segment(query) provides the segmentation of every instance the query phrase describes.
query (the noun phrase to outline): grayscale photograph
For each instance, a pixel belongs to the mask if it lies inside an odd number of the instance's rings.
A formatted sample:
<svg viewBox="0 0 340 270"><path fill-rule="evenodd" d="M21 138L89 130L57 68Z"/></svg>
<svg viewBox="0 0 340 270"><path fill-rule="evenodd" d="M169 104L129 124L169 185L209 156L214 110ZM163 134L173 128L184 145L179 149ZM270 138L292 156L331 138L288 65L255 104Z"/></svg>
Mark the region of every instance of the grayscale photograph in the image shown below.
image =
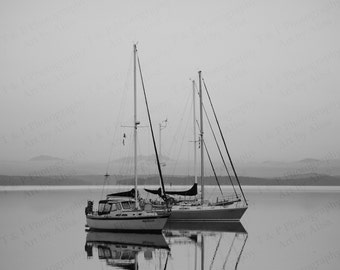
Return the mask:
<svg viewBox="0 0 340 270"><path fill-rule="evenodd" d="M340 89L340 0L280 1L248 0L177 1L153 0L101 1L79 0L44 1L0 0L0 269L51 270L92 269L133 270L247 270L251 269L338 270L340 263Z"/></svg>

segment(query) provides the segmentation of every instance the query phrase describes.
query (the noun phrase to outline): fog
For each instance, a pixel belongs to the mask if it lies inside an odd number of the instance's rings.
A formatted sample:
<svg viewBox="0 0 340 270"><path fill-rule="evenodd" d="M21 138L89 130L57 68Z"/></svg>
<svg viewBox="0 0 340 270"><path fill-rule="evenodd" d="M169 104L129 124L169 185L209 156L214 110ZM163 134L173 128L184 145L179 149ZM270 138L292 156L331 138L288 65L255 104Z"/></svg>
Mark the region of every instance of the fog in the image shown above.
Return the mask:
<svg viewBox="0 0 340 270"><path fill-rule="evenodd" d="M192 79L198 80L197 72L201 69L233 158L239 162L294 161L306 158L323 159L329 157L339 159L340 111L340 39L340 3L336 1L201 1L81 1L5 1L0 2L0 161L24 161L36 156L44 155L87 162L104 162L132 155L132 130L128 127L133 121L133 78L132 45L138 41L138 54L141 62L153 123L158 141L158 124L167 118L169 124L162 131L162 154L169 158L187 160L192 158L192 118L191 113ZM148 129L139 128L139 154L152 155L152 147ZM139 80L138 117L143 127L148 125ZM214 152L210 131L206 130L208 143Z"/></svg>

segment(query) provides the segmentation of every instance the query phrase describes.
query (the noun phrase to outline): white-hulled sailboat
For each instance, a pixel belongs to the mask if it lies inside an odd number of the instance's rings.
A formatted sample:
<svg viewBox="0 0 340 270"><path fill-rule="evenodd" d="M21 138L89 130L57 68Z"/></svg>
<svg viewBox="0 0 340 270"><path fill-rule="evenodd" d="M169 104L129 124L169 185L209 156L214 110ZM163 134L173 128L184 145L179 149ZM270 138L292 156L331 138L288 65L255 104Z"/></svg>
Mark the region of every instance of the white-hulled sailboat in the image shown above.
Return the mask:
<svg viewBox="0 0 340 270"><path fill-rule="evenodd" d="M199 126L200 132L199 140L201 153L201 196L200 200L171 200L174 202L171 207L171 215L168 221L239 221L247 209L248 208L248 204L242 189L228 150L220 127L214 109L213 110L216 121L232 168L240 190L242 195L237 194L231 179L230 180L236 195L216 202L210 202L204 199L204 149L206 149L203 134L203 103L202 82L201 71L199 71L199 93L200 103L200 122ZM195 183L191 188L185 191L166 191L166 194L170 195L189 196L197 196L197 183L196 170L195 168ZM193 106L194 112L194 159L196 160L196 129L195 106ZM162 194L160 189L156 190L144 189L148 192L156 194ZM195 97L196 93L195 84L193 81L193 93L194 105L195 103ZM207 93L212 107L213 108L208 91ZM220 152L222 159L223 157L221 151ZM206 90L207 90L206 85L204 85ZM210 161L211 163L210 156L208 156ZM196 162L195 163L195 167L196 168Z"/></svg>
<svg viewBox="0 0 340 270"><path fill-rule="evenodd" d="M150 207L145 207L142 210L139 205L137 184L138 180L137 175L137 130L139 123L137 120L137 114L136 103L137 99L136 94L137 85L136 80L136 75L137 61L143 89L148 116L153 142L161 183L163 194L165 194L163 179L153 132L151 120L144 85L139 59L137 55L137 48L135 43L133 47L134 57L134 140L134 171L135 187L131 191L109 194L105 200L99 200L98 209L94 211L93 208L93 201L88 201L88 204L85 210L87 226L93 230L135 231L142 232L140 231L157 232L162 230L168 220L170 213L169 211L156 212ZM166 200L165 196L162 197Z"/></svg>

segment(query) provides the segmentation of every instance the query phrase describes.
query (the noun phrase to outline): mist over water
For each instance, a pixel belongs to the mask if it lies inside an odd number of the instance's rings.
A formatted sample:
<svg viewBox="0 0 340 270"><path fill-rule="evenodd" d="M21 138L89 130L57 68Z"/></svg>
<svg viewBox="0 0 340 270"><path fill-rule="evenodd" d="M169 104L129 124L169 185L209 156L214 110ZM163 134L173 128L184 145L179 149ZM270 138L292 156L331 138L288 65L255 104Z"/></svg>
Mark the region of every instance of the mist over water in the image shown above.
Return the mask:
<svg viewBox="0 0 340 270"><path fill-rule="evenodd" d="M34 0L27 4L5 0L0 2L0 85L1 107L0 160L20 161L41 155L48 155L71 160L75 153L83 153L75 159L93 162L106 161L114 137L115 153L121 150L123 133L127 134L126 145L131 143L131 129L120 127L132 125L133 84L132 47L137 41L154 127L168 118L168 126L163 132L163 154L176 159L179 148L192 149L188 146L180 144L180 140L191 127L190 101L192 90L190 79L197 79L197 71L201 70L234 159L242 161L292 161L307 158L321 159L333 151L339 159L339 147L336 143L340 128L338 119L340 106L339 82L339 3L333 0L299 3L291 1L269 5L263 2L249 0L208 3L198 0L194 6L177 1L173 4L165 1L152 1L146 5L142 3L112 2L95 3L86 0L62 1L49 5L40 0ZM138 117L143 126L147 123L141 92L138 91ZM140 148L148 155L147 132L140 131ZM181 153L182 160L186 158L187 150Z"/></svg>

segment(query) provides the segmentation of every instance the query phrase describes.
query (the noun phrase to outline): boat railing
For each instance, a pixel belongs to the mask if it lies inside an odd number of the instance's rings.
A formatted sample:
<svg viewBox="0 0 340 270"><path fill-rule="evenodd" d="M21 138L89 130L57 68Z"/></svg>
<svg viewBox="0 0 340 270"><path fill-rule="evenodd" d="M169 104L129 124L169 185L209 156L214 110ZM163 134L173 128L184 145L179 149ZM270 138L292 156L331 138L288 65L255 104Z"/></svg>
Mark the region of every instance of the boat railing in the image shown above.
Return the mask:
<svg viewBox="0 0 340 270"><path fill-rule="evenodd" d="M216 201L213 205L220 206L232 205L236 207L241 207L245 205L245 203L241 198L240 194L235 195L223 196L222 199L218 197L217 196Z"/></svg>

